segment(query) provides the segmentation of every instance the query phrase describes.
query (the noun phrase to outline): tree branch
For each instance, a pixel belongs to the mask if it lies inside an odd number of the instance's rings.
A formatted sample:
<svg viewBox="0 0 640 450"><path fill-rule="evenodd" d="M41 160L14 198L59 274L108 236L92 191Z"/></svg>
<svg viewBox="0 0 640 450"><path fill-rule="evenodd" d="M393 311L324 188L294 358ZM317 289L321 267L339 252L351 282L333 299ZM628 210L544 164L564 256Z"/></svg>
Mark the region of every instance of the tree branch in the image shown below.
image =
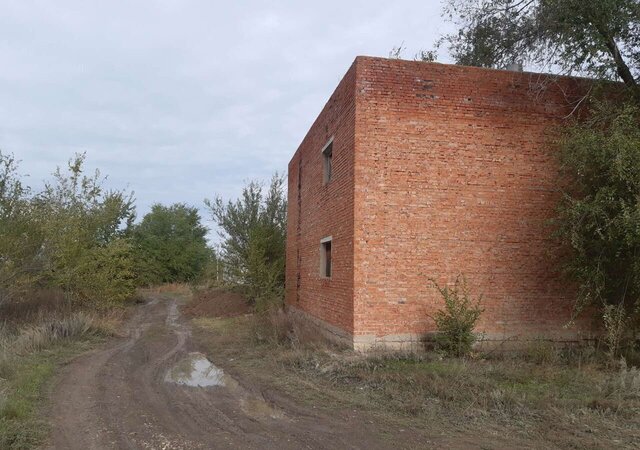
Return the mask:
<svg viewBox="0 0 640 450"><path fill-rule="evenodd" d="M614 38L606 31L602 25L595 23L595 28L600 36L601 36L608 51L613 58L616 67L616 71L618 75L627 86L637 90L637 83L624 59Z"/></svg>
<svg viewBox="0 0 640 450"><path fill-rule="evenodd" d="M623 59L619 49L614 39L610 37L604 36L605 38L605 44L613 58L615 63L617 72L620 77L626 85L633 88L637 88L637 83L624 59Z"/></svg>

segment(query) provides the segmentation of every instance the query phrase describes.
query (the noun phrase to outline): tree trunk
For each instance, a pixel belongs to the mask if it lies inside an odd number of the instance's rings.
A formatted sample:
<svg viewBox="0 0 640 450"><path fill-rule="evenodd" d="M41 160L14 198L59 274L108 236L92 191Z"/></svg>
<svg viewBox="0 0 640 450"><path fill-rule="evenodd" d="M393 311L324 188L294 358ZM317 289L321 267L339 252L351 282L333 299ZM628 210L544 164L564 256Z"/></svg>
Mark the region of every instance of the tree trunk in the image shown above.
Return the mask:
<svg viewBox="0 0 640 450"><path fill-rule="evenodd" d="M616 43L613 38L607 38L606 45L614 60L616 67L617 72L620 77L626 85L632 88L637 88L637 83L630 70L623 58Z"/></svg>

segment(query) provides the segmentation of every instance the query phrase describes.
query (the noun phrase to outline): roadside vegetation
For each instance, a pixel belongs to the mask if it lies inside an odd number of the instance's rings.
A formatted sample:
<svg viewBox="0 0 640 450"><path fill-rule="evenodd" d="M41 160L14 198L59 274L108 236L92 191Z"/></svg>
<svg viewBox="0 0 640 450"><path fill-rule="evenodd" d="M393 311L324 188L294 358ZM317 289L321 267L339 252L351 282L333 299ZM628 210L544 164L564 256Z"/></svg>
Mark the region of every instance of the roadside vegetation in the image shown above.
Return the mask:
<svg viewBox="0 0 640 450"><path fill-rule="evenodd" d="M255 181L249 182L244 188L240 197L234 201L225 201L220 197L204 201L220 229L219 234L222 241L219 259L221 275L216 281L226 286L233 286L242 291L259 312L264 312L282 307L284 295L285 269L286 221L287 202L284 190L284 178L276 173L267 188Z"/></svg>
<svg viewBox="0 0 640 450"><path fill-rule="evenodd" d="M26 323L17 324L6 321L0 327L0 448L7 449L31 448L39 445L46 436L48 424L41 414L41 408L46 399L46 385L60 365L80 352L89 348L106 337L113 335L115 328L121 319L121 314L113 313L100 315L83 310L66 313L57 312L50 316L31 317Z"/></svg>
<svg viewBox="0 0 640 450"><path fill-rule="evenodd" d="M482 436L490 442L525 443L534 448L632 448L640 445L640 371L620 361L612 365L606 354L593 347L561 347L547 341L537 341L517 352L473 351L465 357L449 357L438 351L393 353L383 351L361 354L325 343L306 323L296 321L284 313L273 313L267 322L262 315L247 315L246 306L233 307L227 294L209 292L202 300L194 299L196 306L187 313L193 320L195 342L212 360L234 376L250 379L266 391L274 389L288 397L322 410L359 410L390 426L434 436L446 435L451 437ZM216 304L217 295L222 298L223 308L206 308L203 304ZM244 306L243 300L234 295L235 302Z"/></svg>
<svg viewBox="0 0 640 450"><path fill-rule="evenodd" d="M119 324L128 313L126 306L136 302L138 287L153 283L194 280L202 276L214 255L204 238L206 232L195 209L182 204L165 207L157 204L139 225L134 224L135 212L133 193L104 189L104 179L98 171L86 175L84 154L75 156L64 169L58 168L42 189L36 192L25 184L18 163L13 156L0 152L0 448L15 449L30 448L40 444L47 432L46 422L41 416L48 382L60 365L79 352L116 333Z"/></svg>
<svg viewBox="0 0 640 450"><path fill-rule="evenodd" d="M0 153L0 448L29 448L39 443L47 429L38 415L46 383L52 375L55 367L85 344L111 332L104 325L110 307L121 303L134 295L135 285L131 244L126 239L126 227L133 219L132 197L127 193L102 189L99 172L87 177L83 172L84 156L78 156L70 161L66 171L55 170L52 182L48 182L40 192L34 192L24 184L15 159L11 156Z"/></svg>

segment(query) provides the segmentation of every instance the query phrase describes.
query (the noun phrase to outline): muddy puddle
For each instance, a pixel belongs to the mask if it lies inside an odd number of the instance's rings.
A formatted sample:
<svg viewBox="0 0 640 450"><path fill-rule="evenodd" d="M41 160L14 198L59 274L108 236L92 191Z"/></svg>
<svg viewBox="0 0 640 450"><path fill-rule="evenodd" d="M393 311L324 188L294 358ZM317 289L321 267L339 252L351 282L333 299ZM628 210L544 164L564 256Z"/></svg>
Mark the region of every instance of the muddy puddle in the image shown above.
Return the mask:
<svg viewBox="0 0 640 450"><path fill-rule="evenodd" d="M168 370L165 376L165 382L194 387L222 387L237 399L241 409L247 414L255 418L284 419L284 413L268 404L263 398L247 391L234 379L212 363L200 352L192 352Z"/></svg>
<svg viewBox="0 0 640 450"><path fill-rule="evenodd" d="M165 381L182 385L198 387L226 386L225 378L227 378L222 369L218 368L214 365L201 353L194 352L188 354L188 356L180 361L167 372L165 376Z"/></svg>

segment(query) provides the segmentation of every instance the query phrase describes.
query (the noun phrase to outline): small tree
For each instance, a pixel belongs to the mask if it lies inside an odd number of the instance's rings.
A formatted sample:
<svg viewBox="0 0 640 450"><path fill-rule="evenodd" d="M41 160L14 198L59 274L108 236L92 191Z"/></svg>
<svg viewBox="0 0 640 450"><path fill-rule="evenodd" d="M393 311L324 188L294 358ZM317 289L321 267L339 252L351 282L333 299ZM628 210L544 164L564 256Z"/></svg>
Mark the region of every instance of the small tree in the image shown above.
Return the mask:
<svg viewBox="0 0 640 450"><path fill-rule="evenodd" d="M202 274L212 254L206 240L207 228L202 223L197 208L178 203L170 206L164 206L160 204L153 205L151 210L135 228L133 233L138 254L137 259L138 270L140 281L144 284L149 284L165 282L183 282L196 279Z"/></svg>
<svg viewBox="0 0 640 450"><path fill-rule="evenodd" d="M446 354L452 356L461 357L469 354L476 339L474 329L483 309L480 305L482 296L473 302L465 277L459 275L456 279L453 287L446 286L440 287L434 279L430 279L443 298L444 309L437 311L433 317L438 331L435 337L437 348Z"/></svg>
<svg viewBox="0 0 640 450"><path fill-rule="evenodd" d="M43 278L48 285L60 288L73 298L79 300L121 301L132 296L134 292L133 276L130 272L133 255L130 242L126 236L135 216L132 193L105 190L103 185L104 179L97 170L91 175L84 175L85 154L80 154L69 160L66 172L58 168L54 173L54 181L45 183L45 188L31 200L32 210L31 221L36 223L42 234L42 244L38 254L43 263Z"/></svg>
<svg viewBox="0 0 640 450"><path fill-rule="evenodd" d="M286 239L286 211L287 205L284 190L284 178L275 174L265 194L262 184L254 181L246 185L239 200L224 202L219 196L213 201L205 201L221 230L220 235L222 239L220 256L226 271L225 275L228 280L243 287L251 301L255 303L258 310L263 310L275 305L281 305L284 288L285 247Z"/></svg>
<svg viewBox="0 0 640 450"><path fill-rule="evenodd" d="M67 170L56 169L53 180L46 183L42 191L35 194L22 184L14 158L0 153L0 303L10 300L19 301L30 290L40 287L59 287L70 298L80 300L121 301L131 296L134 290L133 253L127 231L134 218L133 196L122 191L106 191L103 187L103 179L97 171L91 175L85 175L83 169L84 155L77 155L69 161Z"/></svg>
<svg viewBox="0 0 640 450"><path fill-rule="evenodd" d="M42 245L42 236L37 224L33 219L33 210L31 202L31 191L28 186L23 185L18 170L18 163L12 155L3 154L0 150L0 305L20 296L27 289L40 278L38 255Z"/></svg>

